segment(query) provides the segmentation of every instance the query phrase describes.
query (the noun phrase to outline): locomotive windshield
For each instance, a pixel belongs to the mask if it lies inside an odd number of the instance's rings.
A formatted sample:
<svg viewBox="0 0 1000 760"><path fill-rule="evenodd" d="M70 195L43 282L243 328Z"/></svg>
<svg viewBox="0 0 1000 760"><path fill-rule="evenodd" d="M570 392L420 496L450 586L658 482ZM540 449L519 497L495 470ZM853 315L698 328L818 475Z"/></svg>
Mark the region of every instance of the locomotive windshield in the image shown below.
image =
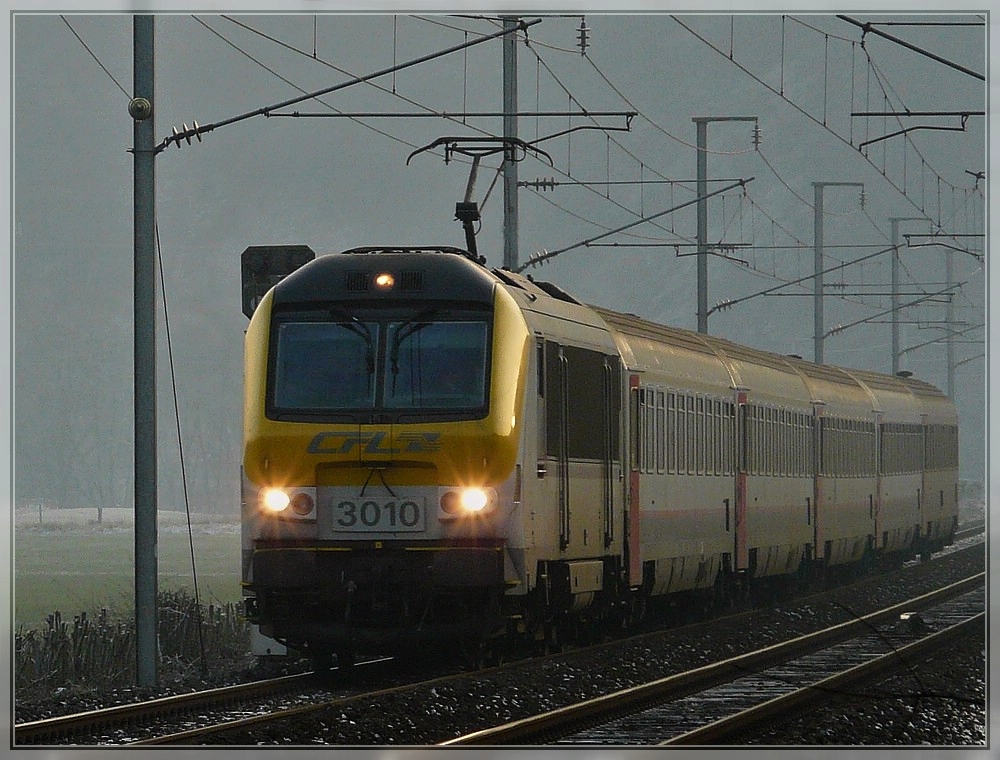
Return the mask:
<svg viewBox="0 0 1000 760"><path fill-rule="evenodd" d="M328 311L323 314L294 314L276 318L268 398L269 413L277 419L349 419L356 422L426 419L467 419L486 414L490 329L487 315L433 309L386 317L350 316Z"/></svg>

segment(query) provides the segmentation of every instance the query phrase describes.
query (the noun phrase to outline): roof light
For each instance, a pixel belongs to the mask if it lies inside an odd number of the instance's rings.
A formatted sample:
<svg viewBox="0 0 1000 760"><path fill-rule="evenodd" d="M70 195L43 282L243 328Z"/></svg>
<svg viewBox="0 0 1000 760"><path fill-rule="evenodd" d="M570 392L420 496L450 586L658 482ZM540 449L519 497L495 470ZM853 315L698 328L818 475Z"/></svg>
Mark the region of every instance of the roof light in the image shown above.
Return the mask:
<svg viewBox="0 0 1000 760"><path fill-rule="evenodd" d="M379 290L384 291L388 291L393 289L395 282L395 278L393 274L387 272L383 272L376 275L374 280L375 287Z"/></svg>

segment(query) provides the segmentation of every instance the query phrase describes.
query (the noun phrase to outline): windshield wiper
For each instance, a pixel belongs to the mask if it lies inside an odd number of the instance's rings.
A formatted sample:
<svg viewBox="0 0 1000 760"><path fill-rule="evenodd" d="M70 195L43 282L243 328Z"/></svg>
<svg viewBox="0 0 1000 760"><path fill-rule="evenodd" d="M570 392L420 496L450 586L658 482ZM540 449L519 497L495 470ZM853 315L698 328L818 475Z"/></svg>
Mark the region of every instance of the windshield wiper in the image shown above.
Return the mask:
<svg viewBox="0 0 1000 760"><path fill-rule="evenodd" d="M344 320L335 324L359 336L366 342L366 366L368 378L368 389L370 393L372 381L375 371L375 355L374 338L368 325L362 322L356 317L336 308L330 308L331 316Z"/></svg>
<svg viewBox="0 0 1000 760"><path fill-rule="evenodd" d="M419 312L409 320L401 323L395 334L390 351L391 372L393 376L392 387L392 395L396 393L396 383L399 372L398 359L402 341L431 324L427 319L439 311L436 306Z"/></svg>

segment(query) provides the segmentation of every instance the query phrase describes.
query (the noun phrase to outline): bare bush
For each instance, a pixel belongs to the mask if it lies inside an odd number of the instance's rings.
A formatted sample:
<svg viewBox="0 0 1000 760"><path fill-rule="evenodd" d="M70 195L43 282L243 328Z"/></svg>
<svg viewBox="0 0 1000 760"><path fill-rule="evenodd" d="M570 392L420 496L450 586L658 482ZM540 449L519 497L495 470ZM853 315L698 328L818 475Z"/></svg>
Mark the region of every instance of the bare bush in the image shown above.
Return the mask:
<svg viewBox="0 0 1000 760"><path fill-rule="evenodd" d="M69 623L58 611L49 615L44 629L19 628L15 634L15 695L29 699L61 689L114 690L134 685L136 669L136 630L134 617L123 620L103 608L95 619L82 612ZM184 590L158 593L158 647L159 671L164 682L226 680L233 671L246 667L251 658L249 627L234 604L202 606Z"/></svg>

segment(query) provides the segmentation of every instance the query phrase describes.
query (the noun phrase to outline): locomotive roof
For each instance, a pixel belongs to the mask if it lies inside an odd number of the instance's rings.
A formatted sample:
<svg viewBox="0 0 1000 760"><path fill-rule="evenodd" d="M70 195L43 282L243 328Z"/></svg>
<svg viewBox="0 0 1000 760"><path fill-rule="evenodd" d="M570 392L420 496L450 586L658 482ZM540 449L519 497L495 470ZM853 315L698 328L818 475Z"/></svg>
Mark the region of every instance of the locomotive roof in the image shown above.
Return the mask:
<svg viewBox="0 0 1000 760"><path fill-rule="evenodd" d="M381 295L374 283L374 277L383 272L391 273L395 279L393 299L434 300L492 305L496 279L465 250L444 246L431 247L367 247L318 256L283 279L274 288L274 306L301 305L349 300L357 301L378 299Z"/></svg>

